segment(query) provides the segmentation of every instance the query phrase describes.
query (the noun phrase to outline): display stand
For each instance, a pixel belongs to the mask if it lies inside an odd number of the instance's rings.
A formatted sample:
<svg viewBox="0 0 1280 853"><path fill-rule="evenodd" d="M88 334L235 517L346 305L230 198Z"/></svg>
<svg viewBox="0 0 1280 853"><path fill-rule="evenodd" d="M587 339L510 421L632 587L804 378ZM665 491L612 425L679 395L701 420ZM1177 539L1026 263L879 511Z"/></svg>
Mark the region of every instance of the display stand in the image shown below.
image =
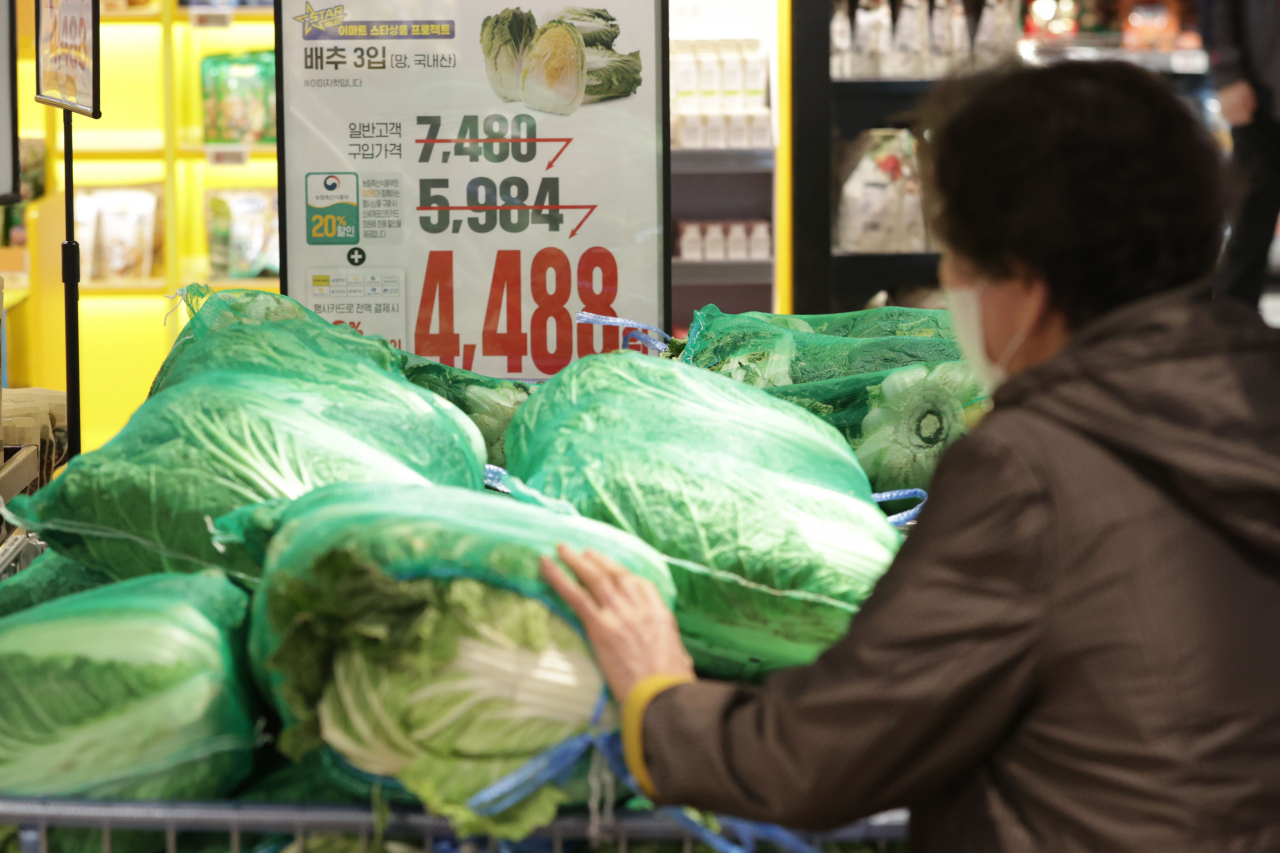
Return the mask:
<svg viewBox="0 0 1280 853"><path fill-rule="evenodd" d="M80 454L81 446L81 404L79 349L79 311L80 249L75 237L72 124L72 113L79 113L94 119L100 118L100 69L99 65L100 23L99 4L94 0L36 0L37 59L36 66L36 102L63 109L64 149L65 240L62 244L62 276L64 294L68 436L68 460Z"/></svg>

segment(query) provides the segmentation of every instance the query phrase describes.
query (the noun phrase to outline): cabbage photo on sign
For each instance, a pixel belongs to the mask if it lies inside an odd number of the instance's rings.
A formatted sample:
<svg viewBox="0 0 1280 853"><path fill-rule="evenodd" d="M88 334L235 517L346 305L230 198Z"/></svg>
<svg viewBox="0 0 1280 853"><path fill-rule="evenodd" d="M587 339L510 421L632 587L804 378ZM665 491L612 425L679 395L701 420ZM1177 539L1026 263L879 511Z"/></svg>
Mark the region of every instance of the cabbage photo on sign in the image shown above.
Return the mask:
<svg viewBox="0 0 1280 853"><path fill-rule="evenodd" d="M527 107L544 112L565 115L573 114L579 107L634 95L642 83L642 62L639 50L624 54L613 49L621 31L616 18L606 10L569 7L549 15L540 26L534 14L515 7L485 18L481 32L481 45L485 55L486 70L493 92L504 101L522 101Z"/></svg>

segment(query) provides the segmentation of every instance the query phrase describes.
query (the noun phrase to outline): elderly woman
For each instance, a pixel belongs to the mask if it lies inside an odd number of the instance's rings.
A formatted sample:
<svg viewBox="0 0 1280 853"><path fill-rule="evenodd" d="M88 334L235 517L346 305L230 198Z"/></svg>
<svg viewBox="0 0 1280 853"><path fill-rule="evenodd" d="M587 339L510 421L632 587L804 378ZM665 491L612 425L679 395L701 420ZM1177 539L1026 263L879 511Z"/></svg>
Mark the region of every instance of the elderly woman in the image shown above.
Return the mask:
<svg viewBox="0 0 1280 853"><path fill-rule="evenodd" d="M578 583L547 561L543 572L581 617L623 714L628 765L651 798L800 828L829 829L889 807L910 806L912 851L1275 851L1280 847L1280 336L1240 304L1211 301L1205 281L1220 253L1225 215L1220 155L1194 117L1159 79L1124 64L1101 63L1012 70L940 87L926 138L935 232L946 246L940 272L962 348L994 390L995 410L943 458L921 521L843 639L811 666L778 672L760 687L697 679L674 622L650 587L598 555L562 552Z"/></svg>

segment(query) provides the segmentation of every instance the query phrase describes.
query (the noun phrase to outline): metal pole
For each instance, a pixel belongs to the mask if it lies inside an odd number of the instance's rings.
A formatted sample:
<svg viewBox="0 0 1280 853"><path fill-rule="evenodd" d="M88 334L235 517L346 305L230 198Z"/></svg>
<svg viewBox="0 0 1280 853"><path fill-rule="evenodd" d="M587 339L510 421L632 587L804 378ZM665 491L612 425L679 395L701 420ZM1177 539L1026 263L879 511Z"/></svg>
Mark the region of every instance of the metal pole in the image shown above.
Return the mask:
<svg viewBox="0 0 1280 853"><path fill-rule="evenodd" d="M72 112L64 109L64 158L65 174L64 181L66 222L65 227L65 240L62 245L62 278L64 285L64 296L68 433L68 462L81 453L80 347L78 306L80 275L80 254L78 244L75 240L72 128Z"/></svg>

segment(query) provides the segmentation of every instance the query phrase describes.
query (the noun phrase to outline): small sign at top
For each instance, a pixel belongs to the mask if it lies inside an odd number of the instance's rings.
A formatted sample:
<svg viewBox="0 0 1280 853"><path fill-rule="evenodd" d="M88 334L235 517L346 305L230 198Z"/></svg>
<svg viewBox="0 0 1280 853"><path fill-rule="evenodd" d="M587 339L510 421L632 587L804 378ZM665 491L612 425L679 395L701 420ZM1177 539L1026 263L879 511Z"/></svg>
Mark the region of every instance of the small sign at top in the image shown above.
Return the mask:
<svg viewBox="0 0 1280 853"><path fill-rule="evenodd" d="M96 119L101 117L100 98L99 42L100 24L98 0L35 0L37 37L36 98L38 102L76 112Z"/></svg>

